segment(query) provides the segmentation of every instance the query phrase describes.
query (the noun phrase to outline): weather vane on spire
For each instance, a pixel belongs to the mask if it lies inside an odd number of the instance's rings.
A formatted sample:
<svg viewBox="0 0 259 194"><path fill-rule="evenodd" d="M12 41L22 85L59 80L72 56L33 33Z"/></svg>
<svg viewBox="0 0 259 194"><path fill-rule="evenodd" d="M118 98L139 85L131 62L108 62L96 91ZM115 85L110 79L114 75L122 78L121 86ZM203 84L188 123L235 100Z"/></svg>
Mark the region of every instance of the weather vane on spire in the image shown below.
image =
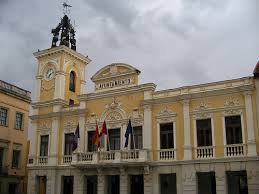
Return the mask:
<svg viewBox="0 0 259 194"><path fill-rule="evenodd" d="M61 5L63 5L63 13L66 15L70 13L70 9L72 6L65 2Z"/></svg>

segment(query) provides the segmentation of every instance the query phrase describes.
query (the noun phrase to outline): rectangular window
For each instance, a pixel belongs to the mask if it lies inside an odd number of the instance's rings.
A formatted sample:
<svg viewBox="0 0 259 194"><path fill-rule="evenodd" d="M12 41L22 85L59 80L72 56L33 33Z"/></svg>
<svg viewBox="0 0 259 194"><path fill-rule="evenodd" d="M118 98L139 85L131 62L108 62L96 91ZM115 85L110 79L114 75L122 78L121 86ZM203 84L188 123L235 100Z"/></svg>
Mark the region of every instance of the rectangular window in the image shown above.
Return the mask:
<svg viewBox="0 0 259 194"><path fill-rule="evenodd" d="M107 190L108 190L107 194L120 194L120 176L118 175L111 175L107 176Z"/></svg>
<svg viewBox="0 0 259 194"><path fill-rule="evenodd" d="M173 123L167 123L163 124L160 124L160 148L163 149L169 149L174 148L174 140L173 127L174 129Z"/></svg>
<svg viewBox="0 0 259 194"><path fill-rule="evenodd" d="M170 174L160 174L160 194L175 194L177 193L176 180L176 174L174 173Z"/></svg>
<svg viewBox="0 0 259 194"><path fill-rule="evenodd" d="M18 168L19 166L20 156L20 152L22 151L18 150L13 150L12 164L12 168Z"/></svg>
<svg viewBox="0 0 259 194"><path fill-rule="evenodd" d="M95 131L88 131L88 152L89 152L97 151L97 147L94 143L93 145L93 140L95 133Z"/></svg>
<svg viewBox="0 0 259 194"><path fill-rule="evenodd" d="M197 145L198 147L205 146L212 146L212 134L211 123L211 119L203 119L199 120L196 120L197 136Z"/></svg>
<svg viewBox="0 0 259 194"><path fill-rule="evenodd" d="M248 194L247 176L247 175L246 171L228 171L226 172L227 178L227 182L228 194Z"/></svg>
<svg viewBox="0 0 259 194"><path fill-rule="evenodd" d="M16 115L15 128L16 129L22 129L23 121L23 114L22 113L18 113L17 111Z"/></svg>
<svg viewBox="0 0 259 194"><path fill-rule="evenodd" d="M48 149L49 139L49 135L45 135L41 136L40 151L40 156L48 156Z"/></svg>
<svg viewBox="0 0 259 194"><path fill-rule="evenodd" d="M134 142L135 144L135 149L142 149L143 147L142 132L142 126L136 126L138 127L133 127L133 130L134 140L132 136L131 137L131 149L134 149Z"/></svg>
<svg viewBox="0 0 259 194"><path fill-rule="evenodd" d="M8 113L7 109L1 107L0 110L0 125L7 126L7 111Z"/></svg>
<svg viewBox="0 0 259 194"><path fill-rule="evenodd" d="M229 116L225 117L226 134L227 144L241 144L242 142L242 133L241 120L241 116L239 115L235 116Z"/></svg>
<svg viewBox="0 0 259 194"><path fill-rule="evenodd" d="M110 129L108 130L109 136L110 151L111 150L120 150L120 128L115 128L117 129ZM107 149L109 149L109 146L107 146Z"/></svg>
<svg viewBox="0 0 259 194"><path fill-rule="evenodd" d="M216 185L215 172L197 172L198 189L198 193L201 194L216 194Z"/></svg>
<svg viewBox="0 0 259 194"><path fill-rule="evenodd" d="M69 134L65 134L65 144L64 155L72 155L72 150L74 142L74 133L67 133Z"/></svg>

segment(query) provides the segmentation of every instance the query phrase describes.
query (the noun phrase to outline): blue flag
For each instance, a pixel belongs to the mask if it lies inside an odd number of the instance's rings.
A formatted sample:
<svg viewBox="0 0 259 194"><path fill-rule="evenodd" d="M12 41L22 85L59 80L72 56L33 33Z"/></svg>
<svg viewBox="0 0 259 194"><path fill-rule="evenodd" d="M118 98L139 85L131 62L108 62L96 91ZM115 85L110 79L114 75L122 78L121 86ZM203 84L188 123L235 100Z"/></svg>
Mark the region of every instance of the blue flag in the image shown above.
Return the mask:
<svg viewBox="0 0 259 194"><path fill-rule="evenodd" d="M74 134L73 142L72 151L76 150L78 146L78 140L80 137L79 126L79 122L78 124Z"/></svg>
<svg viewBox="0 0 259 194"><path fill-rule="evenodd" d="M132 136L132 128L131 121L130 118L128 124L125 134L125 139L126 137L125 142L124 148L125 147L129 146L128 145L129 137L130 133Z"/></svg>

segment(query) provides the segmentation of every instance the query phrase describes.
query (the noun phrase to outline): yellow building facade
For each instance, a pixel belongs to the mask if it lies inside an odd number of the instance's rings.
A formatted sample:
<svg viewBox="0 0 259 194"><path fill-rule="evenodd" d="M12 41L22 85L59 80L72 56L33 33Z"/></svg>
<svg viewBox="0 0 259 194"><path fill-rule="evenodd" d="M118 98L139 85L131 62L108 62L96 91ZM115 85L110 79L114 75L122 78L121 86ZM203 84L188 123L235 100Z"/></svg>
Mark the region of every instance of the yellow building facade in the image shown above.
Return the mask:
<svg viewBox="0 0 259 194"><path fill-rule="evenodd" d="M28 170L28 193L74 194L137 193L153 194L176 193L198 194L207 193L249 193L254 194L259 192L259 169L258 165L259 143L259 77L259 69L257 65L254 71L254 76L158 91L154 82L142 84L138 82L139 71L131 65L122 63L114 63L101 68L91 79L95 85L95 92L88 93L85 86L86 82L85 72L91 59L62 44L33 54L38 62L38 69L36 75L36 97L32 104L33 110L31 117L33 136L30 147ZM97 124L100 133L104 120L107 125L108 133L101 148L97 150L92 141ZM129 146L124 148L129 119L132 124L133 133L129 137ZM80 138L76 140L74 134L79 124ZM78 148L73 152L72 145L78 140Z"/></svg>
<svg viewBox="0 0 259 194"><path fill-rule="evenodd" d="M6 194L9 193L26 193L26 189L27 185L26 178L27 176L26 169L28 152L27 147L27 137L29 117L29 107L31 99L31 93L25 90L8 83L0 80L0 169L0 193Z"/></svg>

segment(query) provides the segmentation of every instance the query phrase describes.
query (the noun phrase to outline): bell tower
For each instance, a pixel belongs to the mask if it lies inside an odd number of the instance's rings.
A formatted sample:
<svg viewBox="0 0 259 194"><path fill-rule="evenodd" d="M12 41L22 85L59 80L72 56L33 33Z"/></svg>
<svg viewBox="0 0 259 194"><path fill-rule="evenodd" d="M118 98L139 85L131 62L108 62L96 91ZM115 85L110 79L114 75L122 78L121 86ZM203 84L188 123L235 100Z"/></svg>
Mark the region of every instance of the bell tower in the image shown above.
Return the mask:
<svg viewBox="0 0 259 194"><path fill-rule="evenodd" d="M54 101L59 104L78 104L77 97L79 95L85 93L85 85L86 81L85 74L85 69L90 60L88 57L81 54L76 51L76 46L75 31L74 27L71 23L69 18L65 13L60 22L56 27L51 31L53 35L52 41L51 48L40 51L34 53L34 55L38 61L38 68L36 77L37 81L36 91L35 102L40 102L42 103L47 102ZM64 8L70 5L63 4Z"/></svg>

